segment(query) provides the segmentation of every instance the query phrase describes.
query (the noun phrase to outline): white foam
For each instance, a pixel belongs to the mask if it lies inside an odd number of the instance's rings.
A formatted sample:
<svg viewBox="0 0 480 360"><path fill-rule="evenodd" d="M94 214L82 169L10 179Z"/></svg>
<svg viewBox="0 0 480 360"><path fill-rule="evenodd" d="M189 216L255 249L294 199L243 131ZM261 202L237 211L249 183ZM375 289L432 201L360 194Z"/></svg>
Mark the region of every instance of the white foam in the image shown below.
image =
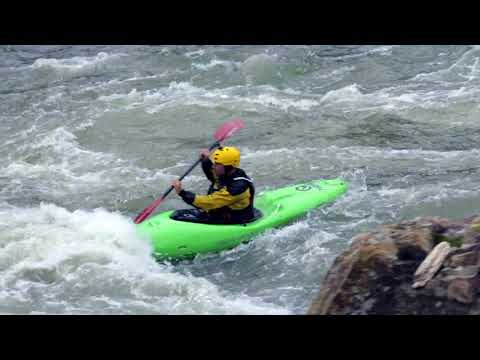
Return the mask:
<svg viewBox="0 0 480 360"><path fill-rule="evenodd" d="M477 196L476 183L470 183L468 178L463 178L446 183L439 183L423 185L411 186L407 188L383 188L375 192L380 198L375 201L383 203L380 205L375 205L376 208L380 208L387 209L391 208L400 209L407 207L414 207L418 205L424 205L427 203L434 204L438 204L444 201L453 201L461 199L471 199ZM392 212L392 218L399 215L395 212Z"/></svg>
<svg viewBox="0 0 480 360"><path fill-rule="evenodd" d="M278 108L284 111L287 111L291 108L300 109L298 110L307 111L311 109L311 108L319 105L318 101L306 99L294 100L278 98L270 94L261 94L257 97L244 99L250 103L259 104L268 107L273 107Z"/></svg>
<svg viewBox="0 0 480 360"><path fill-rule="evenodd" d="M117 159L114 155L106 153L98 153L82 149L76 141L77 137L71 132L64 127L60 127L51 131L43 136L39 136L37 140L34 140L29 143L23 145L22 148L26 149L30 152L34 151L39 152L44 160L40 165L50 165L66 167L72 169L88 165L89 166L109 163L121 161ZM87 121L83 126L89 126ZM59 165L59 158L61 161Z"/></svg>
<svg viewBox="0 0 480 360"><path fill-rule="evenodd" d="M126 94L117 94L117 93L106 96L99 97L99 100L108 102L109 101L116 101L120 100L125 101L129 101L138 104L144 103L147 104L165 100L181 95L181 96L197 93L202 93L206 91L204 89L198 88L187 82L171 82L168 87L166 87L159 89L153 89L138 92L135 88Z"/></svg>
<svg viewBox="0 0 480 360"><path fill-rule="evenodd" d="M358 84L352 84L345 87L335 90L328 91L321 99L320 102L327 102L352 101L360 99L363 95L359 88Z"/></svg>
<svg viewBox="0 0 480 360"><path fill-rule="evenodd" d="M203 71L207 71L218 66L222 66L226 68L226 70L231 71L236 67L238 67L240 63L236 62L229 61L223 60L214 59L209 62L210 63L204 64L196 63L192 63L192 67Z"/></svg>
<svg viewBox="0 0 480 360"><path fill-rule="evenodd" d="M323 105L332 104L339 104L343 106L349 105L357 108L360 104L374 107L391 106L400 105L406 101L410 107L413 99L415 98L416 94L402 94L398 96L392 96L389 92L390 90L394 90L394 88L386 88L370 93L366 93L362 92L358 84L355 83L339 89L329 91L322 97L320 101Z"/></svg>
<svg viewBox="0 0 480 360"><path fill-rule="evenodd" d="M268 253L271 255L274 255L278 253L278 248L283 246L285 243L290 241L292 237L297 236L305 231L310 228L309 224L305 221L298 221L294 223L278 229L274 229L268 230L260 235L255 239L255 245L257 248L261 247Z"/></svg>
<svg viewBox="0 0 480 360"><path fill-rule="evenodd" d="M372 54L376 54L377 53L384 56L391 55L392 55L392 51L395 47L395 45L391 45L387 46L381 46L379 47L368 51L368 53Z"/></svg>
<svg viewBox="0 0 480 360"><path fill-rule="evenodd" d="M132 167L130 163L111 154L90 151L81 148L77 142L75 135L63 127L61 127L42 135L38 135L29 142L17 147L17 149L28 154L36 153L40 156L33 164L22 160L11 161L1 169L2 174L13 179L24 181L34 180L37 184L37 191L43 191L48 194L66 195L70 192L86 191L91 192L96 189L100 190L110 183L119 184L129 180L134 182L134 177L162 177L161 171L154 172ZM90 126L88 121L81 124L76 128Z"/></svg>
<svg viewBox="0 0 480 360"><path fill-rule="evenodd" d="M106 62L127 55L125 54L110 54L103 52L99 52L96 56L88 57L76 57L63 59L59 59L51 58L47 59L41 58L36 60L30 67L34 69L51 68L55 70L61 71L76 72L81 70L90 68L106 63Z"/></svg>
<svg viewBox="0 0 480 360"><path fill-rule="evenodd" d="M205 54L205 50L203 49L199 49L201 50L191 51L184 54L186 57L193 58L199 57L204 55Z"/></svg>
<svg viewBox="0 0 480 360"><path fill-rule="evenodd" d="M368 93L362 91L358 84L352 84L338 89L329 91L320 99L320 103L326 110L330 107L341 107L340 111L344 113L368 111L368 112L381 110L390 112L393 111L400 112L417 108L432 109L449 107L453 101L471 101L477 98L480 91L477 86L462 87L458 89L441 89L428 91L424 90L419 90L410 86L386 88Z"/></svg>
<svg viewBox="0 0 480 360"><path fill-rule="evenodd" d="M103 95L98 98L98 100L108 102L112 102L120 100L123 101L128 101L132 102L141 101L143 97L141 93L139 92L134 88L129 93L125 94L117 94L117 93L109 95Z"/></svg>
<svg viewBox="0 0 480 360"><path fill-rule="evenodd" d="M46 103L54 103L59 102L57 101L63 97L63 95L60 91L59 93L54 94L47 97L45 100Z"/></svg>
<svg viewBox="0 0 480 360"><path fill-rule="evenodd" d="M175 176L171 171L177 168L186 166L183 162L161 169L147 169L136 166L130 161L125 160L113 154L86 150L78 144L76 136L64 127L60 127L44 134L38 133L36 138L31 136L31 140L15 148L22 154L39 154L33 163L23 160L24 155L16 156L17 160L9 161L4 167L0 166L0 171L4 177L12 179L10 184L0 189L0 193L9 194L21 193L24 185L33 184L36 193L49 199L53 196L60 201L71 198L79 194L89 194L88 198L106 198L114 196L104 190L115 188L117 192L122 189L130 194L134 185L141 181L145 186L144 191L152 191L151 186L157 189L159 183L169 183ZM192 174L186 181L187 185L199 182L203 177ZM87 121L79 124L76 129L92 126L92 121Z"/></svg>
<svg viewBox="0 0 480 360"><path fill-rule="evenodd" d="M95 120L91 118L88 118L88 119L77 124L74 128L75 131L80 131L85 130L94 126L95 122Z"/></svg>
<svg viewBox="0 0 480 360"><path fill-rule="evenodd" d="M0 219L9 219L9 223L0 230L2 246L0 250L0 311L7 307L10 312L83 313L134 313L138 310L145 313L182 314L285 314L289 311L253 298L224 293L206 279L175 273L173 266L157 264L151 256L151 245L138 234L132 221L117 213L112 213L103 209L70 211L52 204L43 204L35 208L0 208ZM34 294L39 292L43 294L41 300Z"/></svg>
<svg viewBox="0 0 480 360"><path fill-rule="evenodd" d="M327 80L324 85L313 87L316 88L320 88L328 86L330 81L339 81L343 79L348 73L350 73L355 70L355 66L346 66L333 70L334 71L319 70L309 75L319 80Z"/></svg>
<svg viewBox="0 0 480 360"><path fill-rule="evenodd" d="M78 93L83 93L91 91L96 91L104 93L110 88L114 88L120 85L129 83L130 82L137 82L145 80L156 79L161 79L169 76L173 73L180 74L184 72L179 70L169 71L168 70L161 73L152 75L142 76L134 76L129 78L123 79L114 79L106 81L102 81L98 82L93 85L89 86L82 86L78 91ZM124 94L113 94L111 95L101 95L98 100L115 100L120 99L126 95ZM137 89L132 89L131 91L136 90Z"/></svg>
<svg viewBox="0 0 480 360"><path fill-rule="evenodd" d="M242 149L242 159L249 164L268 161L273 164L277 162L285 163L292 159L292 163L298 153L309 153L308 163L311 169L325 169L339 177L351 176L346 173L338 174L343 169L351 169L353 165L358 169L365 167L376 169L397 164L406 170L410 167L431 171L437 171L434 169L468 169L476 166L480 153L479 149L456 151L440 151L417 149L408 149L402 150L383 148L356 146L344 147L331 146L319 148L309 147L280 148L253 150L246 148Z"/></svg>
<svg viewBox="0 0 480 360"><path fill-rule="evenodd" d="M411 81L430 81L444 83L448 83L452 81L457 82L470 82L479 78L480 73L479 62L479 57L480 47L477 44L467 51L455 62L447 68L428 73L421 73L416 75ZM462 72L467 69L467 74Z"/></svg>
<svg viewBox="0 0 480 360"><path fill-rule="evenodd" d="M278 156L282 156L286 153L295 155L296 153L301 152L317 151L317 148L307 147L285 148L266 149L258 150L252 150L245 146L242 150L242 159L261 158L265 157Z"/></svg>
<svg viewBox="0 0 480 360"><path fill-rule="evenodd" d="M43 81L60 80L64 81L73 79L78 77L94 75L105 72L109 68L113 67L119 58L126 56L126 54L119 53L115 54L110 54L103 52L101 52L96 55L89 57L80 56L71 58L60 59L52 58L47 59L43 58L38 59L32 64L22 68L22 70L31 70L37 73L37 74Z"/></svg>
<svg viewBox="0 0 480 360"><path fill-rule="evenodd" d="M297 255L293 256L294 258L299 259L301 263L305 265L305 271L309 272L316 271L319 266L319 261L325 260L327 256L331 255L331 250L326 246L324 246L326 243L337 240L338 236L335 234L331 233L321 230L317 230L314 234L308 237L307 239L297 251Z"/></svg>
<svg viewBox="0 0 480 360"><path fill-rule="evenodd" d="M243 87L238 86L222 89L209 90L195 86L188 82L171 82L168 87L157 89L142 91L141 92L134 89L125 94L113 94L106 96L102 96L98 99L105 102L115 103L118 111L136 108L144 108L147 113L154 114L161 111L170 106L176 106L195 105L205 107L216 107L224 105L232 106L235 105L244 106L250 104L268 108L273 108L282 111L298 110L303 111L308 111L321 104L310 95L309 98L294 93L291 89L283 92L271 86L263 86L257 88L257 94L244 95L242 91Z"/></svg>
<svg viewBox="0 0 480 360"><path fill-rule="evenodd" d="M142 80L157 79L162 78L170 74L170 72L169 71L165 71L163 72L158 74L145 76L136 76L122 80L118 80L117 84L118 83L129 82Z"/></svg>
<svg viewBox="0 0 480 360"><path fill-rule="evenodd" d="M392 55L392 50L396 47L400 45L389 45L387 46L380 46L373 49L368 49L368 50L353 54L345 55L334 57L334 59L339 60L362 58L366 57L366 56L374 54L382 56L388 56Z"/></svg>

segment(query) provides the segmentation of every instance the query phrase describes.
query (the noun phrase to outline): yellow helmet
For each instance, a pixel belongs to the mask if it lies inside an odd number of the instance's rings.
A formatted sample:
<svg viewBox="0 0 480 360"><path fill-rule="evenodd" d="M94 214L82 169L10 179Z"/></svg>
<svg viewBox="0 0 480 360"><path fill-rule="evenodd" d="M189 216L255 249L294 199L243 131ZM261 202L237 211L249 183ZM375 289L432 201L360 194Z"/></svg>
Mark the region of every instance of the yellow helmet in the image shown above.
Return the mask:
<svg viewBox="0 0 480 360"><path fill-rule="evenodd" d="M211 160L216 164L220 164L226 166L231 165L229 166L238 167L240 163L240 151L235 147L220 147L215 150L211 156Z"/></svg>

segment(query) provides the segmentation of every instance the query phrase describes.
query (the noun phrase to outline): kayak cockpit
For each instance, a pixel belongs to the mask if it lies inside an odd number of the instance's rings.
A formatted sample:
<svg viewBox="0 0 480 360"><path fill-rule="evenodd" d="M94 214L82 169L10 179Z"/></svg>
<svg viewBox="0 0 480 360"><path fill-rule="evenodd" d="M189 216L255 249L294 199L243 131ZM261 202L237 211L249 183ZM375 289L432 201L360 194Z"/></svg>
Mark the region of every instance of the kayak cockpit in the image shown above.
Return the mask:
<svg viewBox="0 0 480 360"><path fill-rule="evenodd" d="M262 212L258 209L254 207L254 217L249 220L239 224L227 224L217 221L215 221L209 218L204 211L197 209L188 209L176 210L170 215L170 219L177 221L197 223L215 225L240 225L253 222L259 219L263 216Z"/></svg>

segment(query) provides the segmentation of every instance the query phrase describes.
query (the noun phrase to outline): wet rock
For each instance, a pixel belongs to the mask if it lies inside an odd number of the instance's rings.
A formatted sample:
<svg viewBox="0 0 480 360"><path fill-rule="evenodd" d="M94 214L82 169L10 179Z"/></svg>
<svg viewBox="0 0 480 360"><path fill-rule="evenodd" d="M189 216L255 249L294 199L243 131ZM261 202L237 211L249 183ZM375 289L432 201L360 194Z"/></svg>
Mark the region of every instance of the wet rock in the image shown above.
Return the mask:
<svg viewBox="0 0 480 360"><path fill-rule="evenodd" d="M421 264L416 271L414 275L415 282L412 286L415 288L423 287L427 282L433 278L433 277L443 264L446 258L451 250L450 244L446 242L442 242L435 247Z"/></svg>
<svg viewBox="0 0 480 360"><path fill-rule="evenodd" d="M480 301L477 290L480 286L480 216L474 216L460 221L454 221L444 218L433 217L421 218L398 224L382 226L369 233L361 234L352 239L350 247L342 254L336 258L325 278L319 293L310 306L307 314L480 314Z"/></svg>

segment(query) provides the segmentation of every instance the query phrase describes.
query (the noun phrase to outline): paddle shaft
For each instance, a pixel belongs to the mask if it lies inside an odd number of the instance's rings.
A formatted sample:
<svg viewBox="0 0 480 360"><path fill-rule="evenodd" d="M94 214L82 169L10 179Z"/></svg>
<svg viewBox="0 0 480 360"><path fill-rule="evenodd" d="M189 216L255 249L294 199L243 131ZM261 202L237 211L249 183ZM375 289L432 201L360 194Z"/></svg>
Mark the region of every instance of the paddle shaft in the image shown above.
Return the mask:
<svg viewBox="0 0 480 360"><path fill-rule="evenodd" d="M226 139L230 137L236 132L244 127L244 122L240 119L235 119L225 123L219 128L217 130L214 135L216 142L210 146L209 151L213 150L215 147L219 147L221 143ZM174 188L172 185L162 196L163 197L157 199L141 212L134 220L135 223L138 224L142 222L152 214L155 209L163 200ZM181 180L187 176L202 160L201 156L179 180Z"/></svg>
<svg viewBox="0 0 480 360"><path fill-rule="evenodd" d="M182 175L179 179L181 181L202 161L202 158L199 158L186 172L186 173ZM161 199L163 200L174 188L173 186L170 186L168 190L162 195ZM220 146L220 142L218 141L215 142L215 143L210 146L209 151L210 151L219 146Z"/></svg>

